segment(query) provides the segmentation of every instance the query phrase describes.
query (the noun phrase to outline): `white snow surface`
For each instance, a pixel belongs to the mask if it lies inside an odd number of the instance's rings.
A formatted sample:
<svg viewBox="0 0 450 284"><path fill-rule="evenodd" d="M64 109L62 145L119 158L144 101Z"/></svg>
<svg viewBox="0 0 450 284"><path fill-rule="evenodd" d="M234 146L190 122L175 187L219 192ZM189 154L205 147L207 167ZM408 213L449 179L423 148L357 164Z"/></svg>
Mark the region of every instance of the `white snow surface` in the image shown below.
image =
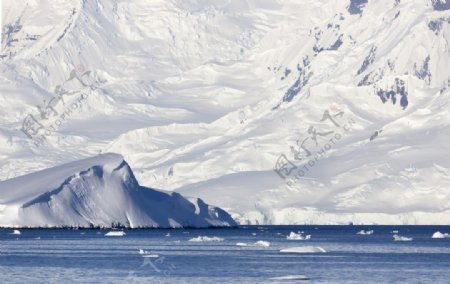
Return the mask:
<svg viewBox="0 0 450 284"><path fill-rule="evenodd" d="M61 168L45 183L24 177L12 188L7 180L48 168L109 152L120 153L130 165L141 185L198 197L228 211L242 224L450 224L450 104L450 13L448 3L425 0L396 1L390 0L369 1L356 13L350 13L350 0L284 1L272 0L220 1L144 0L137 1L115 0L20 0L2 2L2 31L0 57L0 178L0 223L12 226L26 211L31 223L38 224L48 217L46 209L35 202L46 192L57 188L62 180L77 172L78 163L70 164L77 171ZM132 210L127 194L96 194L85 187L76 200L94 211L77 214L77 204L55 205L51 210L60 213L49 224L61 224L66 217L78 224L134 220L133 226L159 223L140 209ZM298 167L287 179L283 179L273 170L281 154ZM29 139L21 129L30 113L42 126ZM336 116L340 128L327 121L320 121L325 110ZM306 139L313 156L307 157L299 145ZM396 83L402 80L408 96L400 95ZM310 137L310 126L317 130L317 146ZM165 219L166 226L180 226L182 221ZM330 136L341 133L343 137L331 145ZM355 121L349 132L343 130L344 122ZM35 140L44 135L45 140L40 147L35 146ZM332 147L314 160L328 142ZM29 183L44 185L38 193ZM76 79L75 74L90 84L83 85ZM194 201L195 214L203 209Z"/></svg>
<svg viewBox="0 0 450 284"><path fill-rule="evenodd" d="M140 186L134 176L133 172L121 155L108 153L8 180L0 183L0 205L0 227L86 227L97 226L104 227L123 226L132 228L141 227L191 227L232 226L236 223L227 213L219 208L207 205L200 199L187 199L175 192L167 193ZM115 236L123 231L110 231L106 236Z"/></svg>

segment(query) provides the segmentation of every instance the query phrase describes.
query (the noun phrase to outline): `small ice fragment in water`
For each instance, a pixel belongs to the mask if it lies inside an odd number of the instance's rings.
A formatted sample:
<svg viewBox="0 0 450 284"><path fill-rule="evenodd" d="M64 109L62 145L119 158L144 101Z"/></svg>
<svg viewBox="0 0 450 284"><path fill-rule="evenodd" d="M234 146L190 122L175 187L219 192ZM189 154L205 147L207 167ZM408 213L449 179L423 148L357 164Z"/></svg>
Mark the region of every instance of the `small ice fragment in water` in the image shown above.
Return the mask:
<svg viewBox="0 0 450 284"><path fill-rule="evenodd" d="M160 255L154 254L149 254L151 253L142 249L139 249L139 253L143 256L141 257L154 258L158 258L159 256Z"/></svg>
<svg viewBox="0 0 450 284"><path fill-rule="evenodd" d="M121 231L111 231L107 233L106 232L105 236L111 236L118 237L125 236L126 234L125 232Z"/></svg>
<svg viewBox="0 0 450 284"><path fill-rule="evenodd" d="M375 232L373 230L369 230L365 231L366 230L362 230L356 233L359 235L371 235Z"/></svg>
<svg viewBox="0 0 450 284"><path fill-rule="evenodd" d="M270 278L270 280L309 280L311 279L304 275L290 275L286 276L274 277Z"/></svg>
<svg viewBox="0 0 450 284"><path fill-rule="evenodd" d="M396 241L412 241L413 239L413 238L401 236L396 234L393 237L395 242Z"/></svg>
<svg viewBox="0 0 450 284"><path fill-rule="evenodd" d="M265 241L260 240L260 241L255 242L254 246L266 247L270 247L270 242L266 241Z"/></svg>
<svg viewBox="0 0 450 284"><path fill-rule="evenodd" d="M307 240L311 239L311 235L304 235L303 232L296 233L294 232L290 232L290 234L285 238L288 240Z"/></svg>
<svg viewBox="0 0 450 284"><path fill-rule="evenodd" d="M302 246L304 247L294 247L280 250L281 253L326 253L326 250L320 247L306 246Z"/></svg>
<svg viewBox="0 0 450 284"><path fill-rule="evenodd" d="M18 230L12 230L14 231L10 234L15 235L21 235L21 232Z"/></svg>
<svg viewBox="0 0 450 284"><path fill-rule="evenodd" d="M193 242L200 242L211 241L215 241L219 242L225 240L222 238L217 237L213 236L215 237L201 236L197 236L199 237L192 238L188 241Z"/></svg>

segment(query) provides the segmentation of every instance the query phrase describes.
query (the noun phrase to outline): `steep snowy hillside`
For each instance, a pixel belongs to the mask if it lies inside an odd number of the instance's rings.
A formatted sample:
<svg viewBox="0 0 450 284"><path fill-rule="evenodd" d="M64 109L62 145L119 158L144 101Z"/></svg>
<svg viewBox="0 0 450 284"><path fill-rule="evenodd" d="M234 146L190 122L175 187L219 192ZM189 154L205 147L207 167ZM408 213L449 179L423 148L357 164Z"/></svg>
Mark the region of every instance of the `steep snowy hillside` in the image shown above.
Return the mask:
<svg viewBox="0 0 450 284"><path fill-rule="evenodd" d="M132 228L143 227L191 227L232 226L236 224L226 212L218 208L207 205L200 199L189 200L176 193L170 194L139 186L130 168L120 155L114 154L104 154L95 157L67 164L9 180L0 183L0 227L59 227L63 226L84 227L107 227L119 225Z"/></svg>
<svg viewBox="0 0 450 284"><path fill-rule="evenodd" d="M140 184L200 197L231 212L241 223L383 223L387 224L450 223L450 119L449 115L450 75L450 2L443 0L365 0L297 1L277 0L215 1L149 0L43 1L21 0L19 5L12 1L3 1L3 18L0 87L0 179L5 180L53 166L106 152L121 153L130 164Z"/></svg>

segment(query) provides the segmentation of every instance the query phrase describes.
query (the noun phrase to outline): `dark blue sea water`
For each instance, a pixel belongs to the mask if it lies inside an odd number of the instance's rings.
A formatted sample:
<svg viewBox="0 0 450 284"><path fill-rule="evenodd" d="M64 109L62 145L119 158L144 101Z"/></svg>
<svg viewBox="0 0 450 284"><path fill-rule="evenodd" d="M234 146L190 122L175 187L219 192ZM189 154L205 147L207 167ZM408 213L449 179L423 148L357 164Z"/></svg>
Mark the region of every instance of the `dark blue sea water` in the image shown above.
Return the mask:
<svg viewBox="0 0 450 284"><path fill-rule="evenodd" d="M269 278L292 275L304 275L311 279L301 283L450 283L450 239L431 239L432 234L437 231L450 233L450 227L422 226L250 226L234 229L141 230L127 230L124 237L105 237L106 230L21 230L21 235L12 235L10 230L0 230L0 283L64 283L69 282L90 283L299 283L295 281L273 280ZM304 246L325 248L326 253L280 253L281 249ZM285 238L291 232L303 231L312 236L310 240L296 241ZM218 237L224 241L193 242L188 240L199 236ZM407 242L394 241L392 232L398 230L400 235L414 238ZM271 242L269 247L254 246L240 247L236 243L252 244L258 241ZM374 229L373 235L356 235L362 229ZM146 251L142 255L140 249Z"/></svg>

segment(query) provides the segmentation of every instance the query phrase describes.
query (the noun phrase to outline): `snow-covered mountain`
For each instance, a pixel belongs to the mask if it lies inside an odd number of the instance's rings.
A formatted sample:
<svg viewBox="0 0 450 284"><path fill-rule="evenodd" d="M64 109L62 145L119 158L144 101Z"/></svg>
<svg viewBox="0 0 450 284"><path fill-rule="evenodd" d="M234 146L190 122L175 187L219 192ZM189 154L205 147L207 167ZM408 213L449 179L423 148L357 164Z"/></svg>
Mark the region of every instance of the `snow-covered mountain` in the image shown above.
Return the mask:
<svg viewBox="0 0 450 284"><path fill-rule="evenodd" d="M449 115L450 75L450 2L443 0L333 0L329 1L247 0L218 1L146 0L3 1L0 95L0 179L5 180L53 166L106 152L120 152L131 166L140 184L199 197L230 212L240 222L281 224L308 223L382 223L387 224L450 223L450 119Z"/></svg>
<svg viewBox="0 0 450 284"><path fill-rule="evenodd" d="M134 176L129 166L120 155L109 153L52 168L5 181L0 182L0 227L102 227L121 226L134 228L143 227L157 227L167 228L192 227L233 226L237 224L224 210L207 205L200 199L187 199L177 193L167 193L140 186Z"/></svg>

